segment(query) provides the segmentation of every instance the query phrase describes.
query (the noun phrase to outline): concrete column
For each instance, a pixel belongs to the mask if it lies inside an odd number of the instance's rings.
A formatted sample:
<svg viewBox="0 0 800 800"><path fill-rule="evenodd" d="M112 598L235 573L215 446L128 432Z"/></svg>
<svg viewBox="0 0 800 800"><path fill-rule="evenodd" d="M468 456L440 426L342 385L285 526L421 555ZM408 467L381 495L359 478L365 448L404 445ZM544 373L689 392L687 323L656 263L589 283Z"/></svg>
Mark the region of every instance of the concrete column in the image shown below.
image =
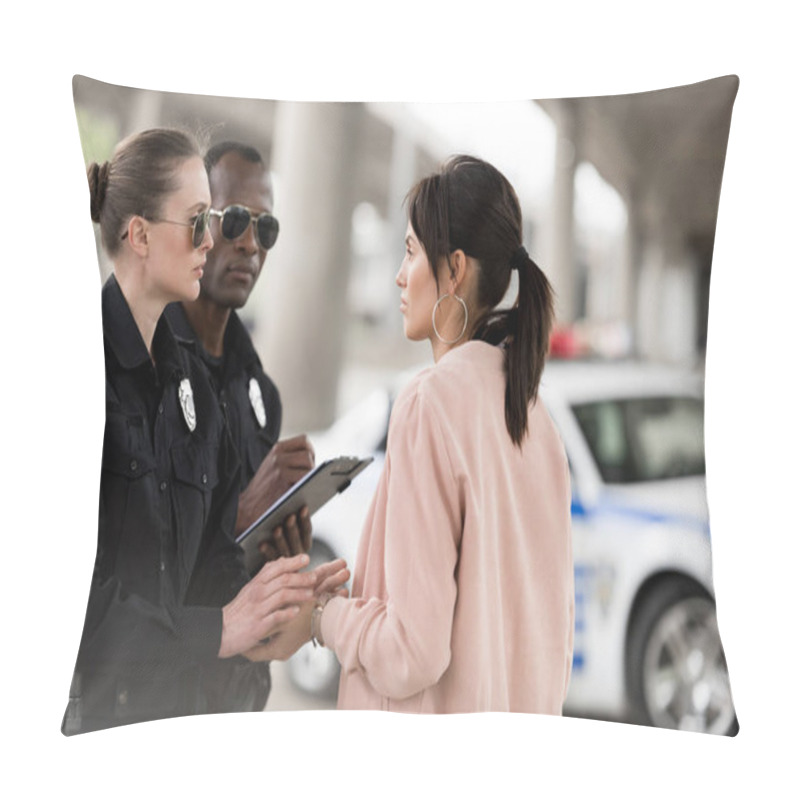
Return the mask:
<svg viewBox="0 0 800 800"><path fill-rule="evenodd" d="M635 352L639 357L655 359L659 357L659 329L662 282L664 263L663 246L650 241L643 247L641 265L637 282L637 304L636 323L634 332Z"/></svg>
<svg viewBox="0 0 800 800"><path fill-rule="evenodd" d="M697 316L696 266L691 252L680 243L671 238L667 226L650 239L644 251L643 265L638 285L638 306L636 335L637 353L646 358L682 365L693 365L696 356Z"/></svg>
<svg viewBox="0 0 800 800"><path fill-rule="evenodd" d="M632 338L632 346L635 352L637 347L637 322L636 315L639 277L641 272L644 253L644 234L641 217L637 205L637 193L633 190L626 198L627 224L625 235L623 258L621 260L621 270L619 286L621 319L627 326Z"/></svg>
<svg viewBox="0 0 800 800"><path fill-rule="evenodd" d="M399 270L404 251L403 243L407 224L407 209L403 205L403 200L417 178L416 170L417 164L415 143L407 133L396 128L393 133L390 169L390 179L387 200L387 227L390 233L391 245L389 263L394 263L395 273ZM396 305L386 317L386 327L402 337L403 319L402 314L396 313ZM393 274L388 271L387 276L393 302L398 294L392 282Z"/></svg>
<svg viewBox="0 0 800 800"><path fill-rule="evenodd" d="M142 90L135 93L132 104L128 107L127 121L124 129L132 131L140 131L162 125L163 121L162 109L163 103L163 95L159 92Z"/></svg>
<svg viewBox="0 0 800 800"><path fill-rule="evenodd" d="M278 386L284 402L284 435L327 427L334 419L347 316L346 300L351 260L351 230L355 176L357 169L357 139L363 110L361 104L335 103L283 103L277 106L272 166L279 189L275 211L281 222L281 234L260 282L268 283L268 291L259 293L254 338L266 369Z"/></svg>
<svg viewBox="0 0 800 800"><path fill-rule="evenodd" d="M403 131L395 128L392 138L389 187L387 195L387 219L393 230L403 236L407 221L407 211L402 204L406 195L411 188L416 176L416 148L412 139Z"/></svg>
<svg viewBox="0 0 800 800"><path fill-rule="evenodd" d="M695 359L695 346L697 335L697 321L695 281L696 268L688 254L684 253L683 257L676 263L672 263L665 269L663 274L660 312L660 353L665 360L684 366L692 366Z"/></svg>
<svg viewBox="0 0 800 800"><path fill-rule="evenodd" d="M575 276L575 224L574 220L575 174L578 161L577 122L577 111L571 101L565 100L561 104L556 122L556 145L550 239L552 247L552 260L548 272L556 297L556 319L559 324L568 324L575 321L577 314Z"/></svg>

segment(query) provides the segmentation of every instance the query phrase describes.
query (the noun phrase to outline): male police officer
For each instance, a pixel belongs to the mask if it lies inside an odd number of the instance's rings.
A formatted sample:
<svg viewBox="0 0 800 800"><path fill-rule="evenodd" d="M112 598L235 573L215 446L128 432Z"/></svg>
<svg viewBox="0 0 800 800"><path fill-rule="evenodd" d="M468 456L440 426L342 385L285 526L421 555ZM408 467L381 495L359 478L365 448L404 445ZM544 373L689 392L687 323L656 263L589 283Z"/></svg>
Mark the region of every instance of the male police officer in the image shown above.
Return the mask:
<svg viewBox="0 0 800 800"><path fill-rule="evenodd" d="M177 338L195 349L208 368L223 407L243 467L236 532L240 533L314 465L314 450L305 435L278 442L282 411L278 389L264 372L250 337L236 311L246 303L278 234L278 222L272 214L273 195L270 177L259 153L253 148L236 142L223 142L209 149L205 158L211 191L213 248L207 255L199 298L194 303L172 304L165 313ZM214 711L263 710L270 688L268 663L251 663L243 659L232 659L219 665L219 674L210 676L209 703ZM311 523L305 511L298 518L291 517L275 533L272 544L261 547L267 559L307 551L311 542Z"/></svg>

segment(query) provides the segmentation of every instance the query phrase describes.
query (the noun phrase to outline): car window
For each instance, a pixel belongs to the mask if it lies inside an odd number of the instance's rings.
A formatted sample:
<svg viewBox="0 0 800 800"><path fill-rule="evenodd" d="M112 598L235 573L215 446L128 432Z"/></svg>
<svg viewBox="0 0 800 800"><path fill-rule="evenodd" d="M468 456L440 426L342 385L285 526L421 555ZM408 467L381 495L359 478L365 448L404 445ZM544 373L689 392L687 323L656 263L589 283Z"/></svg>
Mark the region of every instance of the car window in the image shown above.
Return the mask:
<svg viewBox="0 0 800 800"><path fill-rule="evenodd" d="M602 401L575 405L572 409L605 483L629 483L705 474L703 427L703 403L701 399L690 397L657 397Z"/></svg>

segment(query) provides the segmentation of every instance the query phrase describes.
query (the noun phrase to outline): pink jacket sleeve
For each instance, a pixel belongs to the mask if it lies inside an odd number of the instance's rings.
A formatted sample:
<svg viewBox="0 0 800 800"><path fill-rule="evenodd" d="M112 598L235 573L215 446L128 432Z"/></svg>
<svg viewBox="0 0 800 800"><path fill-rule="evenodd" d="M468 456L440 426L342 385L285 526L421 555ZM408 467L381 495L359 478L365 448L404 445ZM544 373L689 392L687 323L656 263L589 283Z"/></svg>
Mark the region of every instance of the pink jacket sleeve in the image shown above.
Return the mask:
<svg viewBox="0 0 800 800"><path fill-rule="evenodd" d="M461 487L447 451L447 439L436 416L434 404L415 390L398 399L392 418L384 470L362 535L370 539L370 557L365 565L365 580L373 586L385 585L384 591L369 592L386 598L335 598L328 603L322 618L322 634L326 645L335 651L344 671L359 670L378 694L394 699L405 699L436 683L449 665L451 635L457 592L455 573L462 527ZM382 563L374 563L382 550Z"/></svg>

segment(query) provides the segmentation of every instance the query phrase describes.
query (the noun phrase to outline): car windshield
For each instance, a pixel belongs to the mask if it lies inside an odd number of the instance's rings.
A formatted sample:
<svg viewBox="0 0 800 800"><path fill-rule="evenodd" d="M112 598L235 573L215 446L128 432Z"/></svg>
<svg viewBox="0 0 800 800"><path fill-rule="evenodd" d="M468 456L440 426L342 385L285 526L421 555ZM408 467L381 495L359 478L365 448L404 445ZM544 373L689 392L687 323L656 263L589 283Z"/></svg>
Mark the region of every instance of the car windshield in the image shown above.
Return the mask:
<svg viewBox="0 0 800 800"><path fill-rule="evenodd" d="M705 474L703 426L703 400L692 397L654 397L594 402L572 406L573 410L605 483L632 483Z"/></svg>

